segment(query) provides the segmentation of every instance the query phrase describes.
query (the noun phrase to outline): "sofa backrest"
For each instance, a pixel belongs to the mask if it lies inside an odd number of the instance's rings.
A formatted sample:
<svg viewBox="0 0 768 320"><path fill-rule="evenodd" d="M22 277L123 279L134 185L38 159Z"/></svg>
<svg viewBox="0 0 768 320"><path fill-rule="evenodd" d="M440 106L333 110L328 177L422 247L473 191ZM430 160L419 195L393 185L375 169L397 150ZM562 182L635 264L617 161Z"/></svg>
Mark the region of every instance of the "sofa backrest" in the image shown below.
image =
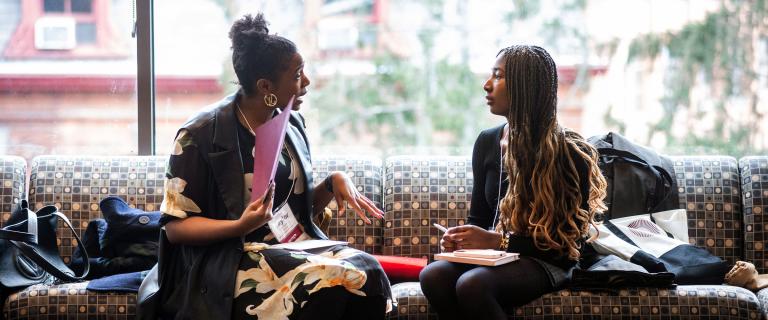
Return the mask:
<svg viewBox="0 0 768 320"><path fill-rule="evenodd" d="M422 156L395 156L385 160L384 205L385 217L383 254L391 255L432 259L434 253L439 252L439 242L442 235L432 224L436 223L450 227L464 224L468 212L472 189L473 179L470 157Z"/></svg>
<svg viewBox="0 0 768 320"><path fill-rule="evenodd" d="M463 224L468 213L473 181L470 158L466 157L421 157L399 156L386 159L384 191L386 218L384 230L384 254L429 258L439 250L440 233L432 225L435 221L448 227ZM678 185L680 207L687 210L689 234L691 243L705 248L714 254L732 263L743 256L743 226L738 165L734 158L718 156L672 156Z"/></svg>
<svg viewBox="0 0 768 320"><path fill-rule="evenodd" d="M167 157L163 156L122 156L110 157L88 156L40 156L33 159L31 169L29 197L30 207L36 210L46 205L55 204L60 211L69 217L76 231L82 236L90 220L101 218L99 203L105 197L111 195L119 196L133 207L148 211L158 210L163 198L163 190ZM68 263L76 245L70 232L63 223L59 223L60 252L64 261Z"/></svg>
<svg viewBox="0 0 768 320"><path fill-rule="evenodd" d="M765 253L766 249L766 241L768 241L768 218L766 218L766 212L768 209L768 156L752 156L739 159L739 164L741 175L742 199L744 205L745 239L744 257L746 261L753 262L759 273L764 273L768 272L768 257Z"/></svg>
<svg viewBox="0 0 768 320"><path fill-rule="evenodd" d="M349 241L353 247L375 254L430 258L439 251L440 232L431 225L437 222L448 227L463 224L469 211L473 180L470 157L460 156L393 156L382 162L379 158L364 156L315 156L313 162L315 184L319 183L332 171L346 171L362 193L385 211L385 219L366 226L349 207L346 216L340 217L334 200L329 206L334 215L327 233L333 239ZM740 181L738 164L733 157L705 156L673 156L680 197L680 206L688 211L690 241L733 263L743 257L746 249L748 260L755 262L762 273L768 268L768 263L763 254L763 210L768 198L768 157L748 157L741 160L742 176ZM164 174L167 156L86 157L82 156L39 156L32 161L29 194L30 205L34 210L52 203L71 218L77 231L82 234L90 220L102 217L98 205L106 195L118 195L137 208L149 211L158 210L163 197ZM23 159L15 157L1 157L2 175L0 182L0 202L5 221L12 205L23 198L25 166ZM71 236L60 227L61 251L65 261L69 261L73 248ZM744 202L747 226L743 224L741 185L744 189ZM746 246L742 237L746 231Z"/></svg>
<svg viewBox="0 0 768 320"><path fill-rule="evenodd" d="M383 201L382 196L382 160L376 157L362 156L320 156L313 157L313 178L315 184L319 184L327 177L330 172L337 171L347 172L360 193L372 200L378 208L382 208ZM372 225L366 225L348 205L343 216L338 216L338 207L334 199L328 206L332 211L333 215L327 232L330 239L348 241L352 247L373 254L382 254L383 223L380 219L372 219Z"/></svg>
<svg viewBox="0 0 768 320"><path fill-rule="evenodd" d="M125 156L113 157L91 156L41 156L33 159L32 166L29 198L31 207L36 210L46 205L53 204L69 217L78 233L82 235L90 220L102 217L98 203L105 197L111 195L119 196L134 207L148 211L158 210L163 198L163 189L167 156ZM378 158L361 156L355 157L321 156L313 159L313 176L317 184L332 171L344 171L351 176L359 191L382 208L382 161ZM382 241L382 221L376 221L371 225L361 225L361 220L351 211L339 219L337 205L333 200L329 206L334 214L329 230L329 236L334 239L349 241L353 247L372 253L380 254ZM65 262L69 262L75 246L71 234L60 224L59 232L60 250ZM24 160L19 157L12 162L14 170L18 172L22 186L14 190L23 190ZM3 194L11 192L1 188ZM8 182L9 185L19 185L15 182ZM15 199L24 197L18 194Z"/></svg>
<svg viewBox="0 0 768 320"><path fill-rule="evenodd" d="M26 195L26 162L23 158L15 156L6 156L4 155L0 157L0 226L4 226L6 221L8 220L13 209Z"/></svg>
<svg viewBox="0 0 768 320"><path fill-rule="evenodd" d="M722 258L732 264L743 258L743 223L741 205L741 197L738 166L735 158L726 156L673 156L675 173L677 180L680 202L680 208L686 209L688 220L689 243L705 248L713 254Z"/></svg>

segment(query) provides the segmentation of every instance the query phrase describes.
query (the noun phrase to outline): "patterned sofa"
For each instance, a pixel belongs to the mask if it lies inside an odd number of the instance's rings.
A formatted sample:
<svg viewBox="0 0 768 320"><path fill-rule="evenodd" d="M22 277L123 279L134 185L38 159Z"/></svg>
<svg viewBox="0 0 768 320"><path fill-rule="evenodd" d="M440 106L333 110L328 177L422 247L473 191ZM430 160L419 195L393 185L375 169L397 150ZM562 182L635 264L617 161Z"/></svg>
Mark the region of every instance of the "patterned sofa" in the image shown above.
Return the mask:
<svg viewBox="0 0 768 320"><path fill-rule="evenodd" d="M313 163L315 180L319 181L331 171L340 170L349 173L360 190L385 210L385 219L369 226L362 223L355 215L337 216L335 202L330 204L335 216L328 230L330 238L349 241L353 247L375 254L428 258L438 251L439 234L430 224L437 222L449 226L463 224L469 208L473 177L469 157L397 156L385 159L363 156L316 156ZM690 241L731 262L742 259L754 262L760 272L768 272L768 260L764 253L768 220L761 217L768 208L768 156L746 157L737 162L733 157L674 157L680 195L680 206L688 210ZM29 188L25 188L26 165L21 158L4 156L0 160L0 214L5 222L13 204L24 198L27 191L31 206L35 208L54 203L70 218L81 233L89 220L100 216L98 202L107 195L119 195L137 208L156 211L161 201L166 157L90 157L42 156L32 160ZM524 306L510 311L510 318L592 318L596 316L611 318L729 318L755 319L767 317L760 305L768 305L768 289L755 294L745 289L729 286L679 286L674 289L640 288L618 288L614 290L563 290L548 294ZM53 318L94 319L131 319L135 313L136 294L90 292L85 289L87 282L49 286L34 286L12 295L5 301L3 313L6 318L45 319ZM436 319L416 281L392 285L399 306L388 316L392 319ZM61 230L61 254L69 260L73 246L71 237Z"/></svg>

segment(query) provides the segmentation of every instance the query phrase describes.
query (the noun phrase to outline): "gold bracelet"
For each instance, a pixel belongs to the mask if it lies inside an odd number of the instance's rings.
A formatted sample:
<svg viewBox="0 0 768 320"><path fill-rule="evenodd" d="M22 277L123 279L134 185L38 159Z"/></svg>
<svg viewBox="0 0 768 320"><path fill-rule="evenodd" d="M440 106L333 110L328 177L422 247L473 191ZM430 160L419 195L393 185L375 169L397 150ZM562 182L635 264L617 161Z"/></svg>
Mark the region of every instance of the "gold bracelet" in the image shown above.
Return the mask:
<svg viewBox="0 0 768 320"><path fill-rule="evenodd" d="M509 233L503 231L502 236L498 249L502 251L507 251L509 243Z"/></svg>

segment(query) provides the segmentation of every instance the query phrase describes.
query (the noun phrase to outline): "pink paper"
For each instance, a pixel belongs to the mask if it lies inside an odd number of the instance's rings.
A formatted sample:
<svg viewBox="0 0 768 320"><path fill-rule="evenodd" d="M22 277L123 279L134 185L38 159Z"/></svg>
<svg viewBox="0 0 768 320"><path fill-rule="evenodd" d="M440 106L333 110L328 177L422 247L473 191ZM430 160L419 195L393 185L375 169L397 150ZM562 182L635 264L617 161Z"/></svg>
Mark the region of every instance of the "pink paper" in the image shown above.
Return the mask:
<svg viewBox="0 0 768 320"><path fill-rule="evenodd" d="M294 100L293 96L280 114L254 129L255 140L254 153L254 168L252 185L251 202L266 194L270 181L274 180L278 161L281 151Z"/></svg>

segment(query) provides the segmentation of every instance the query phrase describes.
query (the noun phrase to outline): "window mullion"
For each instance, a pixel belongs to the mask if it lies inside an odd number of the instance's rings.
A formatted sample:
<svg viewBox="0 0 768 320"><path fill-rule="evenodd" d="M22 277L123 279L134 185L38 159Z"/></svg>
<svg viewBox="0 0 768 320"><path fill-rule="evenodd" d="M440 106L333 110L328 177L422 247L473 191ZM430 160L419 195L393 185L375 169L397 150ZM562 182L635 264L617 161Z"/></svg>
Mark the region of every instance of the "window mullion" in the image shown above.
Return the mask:
<svg viewBox="0 0 768 320"><path fill-rule="evenodd" d="M138 155L155 155L155 76L154 72L153 23L153 0L136 0L136 5L137 62L137 90L138 112Z"/></svg>

